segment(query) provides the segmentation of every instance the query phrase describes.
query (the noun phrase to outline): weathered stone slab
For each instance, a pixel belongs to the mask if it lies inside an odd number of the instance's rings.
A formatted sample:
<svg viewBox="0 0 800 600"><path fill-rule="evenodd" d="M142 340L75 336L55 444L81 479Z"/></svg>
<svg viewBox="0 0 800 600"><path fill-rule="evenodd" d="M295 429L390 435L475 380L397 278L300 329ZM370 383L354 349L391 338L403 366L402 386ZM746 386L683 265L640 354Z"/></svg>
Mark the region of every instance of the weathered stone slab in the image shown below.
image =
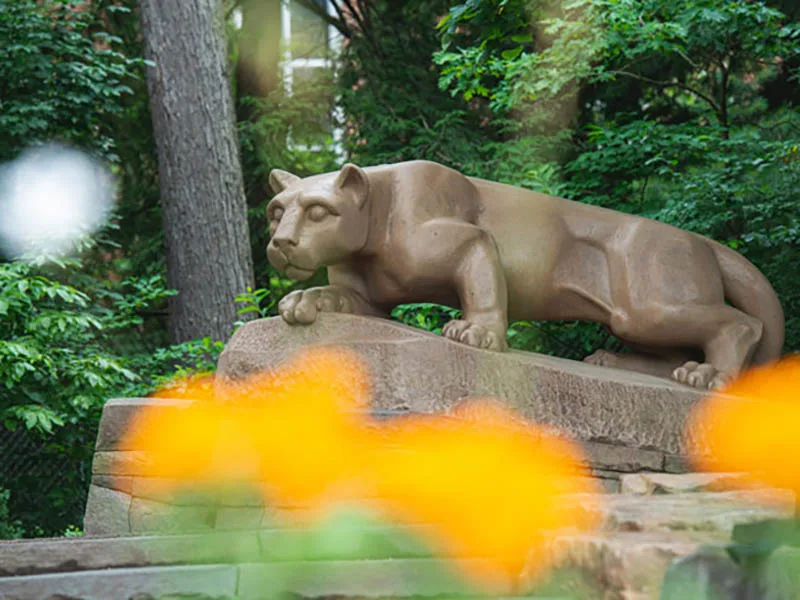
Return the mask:
<svg viewBox="0 0 800 600"><path fill-rule="evenodd" d="M211 564L249 562L263 555L258 535L254 532L215 532L211 534L190 535L103 537L86 536L70 538L0 541L0 577L5 576L104 569L171 565L188 563ZM264 540L270 539L269 532L260 532Z"/></svg>
<svg viewBox="0 0 800 600"><path fill-rule="evenodd" d="M91 485L88 495L84 523L84 531L91 535L125 535L131 531L129 521L129 511L132 499L130 495L118 491L95 485Z"/></svg>
<svg viewBox="0 0 800 600"><path fill-rule="evenodd" d="M694 553L701 545L713 541L707 533L687 532L646 532L642 533L617 532L604 535L570 535L557 539L552 546L552 552L559 567L579 572L588 583L594 583L607 598L640 598L657 599L664 574L674 559ZM721 536L718 541L725 541Z"/></svg>
<svg viewBox="0 0 800 600"><path fill-rule="evenodd" d="M665 457L663 453L618 445L589 442L584 442L583 447L589 461L595 469L611 470L618 472L634 472L642 470L663 470Z"/></svg>
<svg viewBox="0 0 800 600"><path fill-rule="evenodd" d="M688 459L684 456L666 454L665 456L664 471L668 473L681 474L693 471L692 466Z"/></svg>
<svg viewBox="0 0 800 600"><path fill-rule="evenodd" d="M235 566L186 566L182 567L161 567L86 571L0 578L0 597L7 597L19 600L40 600L56 595L78 598L82 600L127 600L136 594L149 594L155 597L171 594L207 594L211 596L235 596L237 584L237 570Z"/></svg>
<svg viewBox="0 0 800 600"><path fill-rule="evenodd" d="M721 491L748 488L753 488L752 484L748 484L744 475L735 473L702 473L680 474L652 473L623 474L620 479L622 493L645 495L660 494L669 494L706 491Z"/></svg>
<svg viewBox="0 0 800 600"><path fill-rule="evenodd" d="M603 521L603 529L609 531L688 531L705 532L712 536L729 536L736 524L750 523L765 519L791 517L794 513L795 503L793 493L770 490L751 490L753 491L703 492L650 496L645 499L639 495L621 494L605 496L599 507Z"/></svg>
<svg viewBox="0 0 800 600"><path fill-rule="evenodd" d="M343 314L322 314L312 326L290 326L278 318L253 321L239 328L229 342L218 363L218 375L223 379L236 379L258 370L274 368L303 348L314 345L332 345L350 348L363 357L371 372L374 388L374 409L406 409L417 412L445 412L461 399L474 396L493 396L504 400L527 418L552 426L572 437L585 441L596 441L678 455L686 452L684 430L689 412L703 396L702 392L665 379L531 353L514 351L501 353L477 349L387 320ZM690 432L690 439L702 443L702 432Z"/></svg>

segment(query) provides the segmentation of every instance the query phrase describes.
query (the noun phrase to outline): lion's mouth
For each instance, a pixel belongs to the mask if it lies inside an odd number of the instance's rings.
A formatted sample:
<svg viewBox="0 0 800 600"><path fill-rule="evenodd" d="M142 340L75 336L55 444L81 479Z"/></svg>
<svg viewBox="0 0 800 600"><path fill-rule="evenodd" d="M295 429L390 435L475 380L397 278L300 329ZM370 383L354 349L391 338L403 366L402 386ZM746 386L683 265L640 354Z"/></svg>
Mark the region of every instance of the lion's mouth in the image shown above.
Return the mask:
<svg viewBox="0 0 800 600"><path fill-rule="evenodd" d="M285 253L276 247L270 246L268 249L268 257L273 266L280 271L284 273L288 277L295 280L304 280L310 278L317 269L306 268L293 263Z"/></svg>
<svg viewBox="0 0 800 600"><path fill-rule="evenodd" d="M312 269L307 269L295 266L287 263L288 264L282 269L288 278L295 280L301 281L309 279L314 273L316 271Z"/></svg>

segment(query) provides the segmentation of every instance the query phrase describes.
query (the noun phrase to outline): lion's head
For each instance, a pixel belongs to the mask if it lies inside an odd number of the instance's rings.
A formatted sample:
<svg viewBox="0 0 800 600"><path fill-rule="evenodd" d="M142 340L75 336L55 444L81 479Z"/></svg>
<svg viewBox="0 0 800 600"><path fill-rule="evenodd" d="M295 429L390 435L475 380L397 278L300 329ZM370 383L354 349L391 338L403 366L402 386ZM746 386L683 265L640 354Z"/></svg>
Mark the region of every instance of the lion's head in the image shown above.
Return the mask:
<svg viewBox="0 0 800 600"><path fill-rule="evenodd" d="M272 170L269 177L270 186L276 194L267 207L271 239L266 252L270 263L292 279L303 280L310 278L318 268L340 263L359 251L366 245L369 225L368 199L369 195L369 181L365 172L355 165L347 164L339 172L303 178L278 169Z"/></svg>

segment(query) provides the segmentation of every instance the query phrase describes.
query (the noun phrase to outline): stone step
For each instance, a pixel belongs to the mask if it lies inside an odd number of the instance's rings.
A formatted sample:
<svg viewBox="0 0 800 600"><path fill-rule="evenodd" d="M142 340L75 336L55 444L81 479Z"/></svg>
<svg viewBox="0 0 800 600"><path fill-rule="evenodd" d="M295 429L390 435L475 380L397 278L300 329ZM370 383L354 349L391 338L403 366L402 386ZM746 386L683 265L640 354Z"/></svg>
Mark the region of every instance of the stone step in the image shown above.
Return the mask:
<svg viewBox="0 0 800 600"><path fill-rule="evenodd" d="M432 595L456 592L456 582L434 576L443 561L431 559L419 537L430 530L423 527L398 528L375 526L336 530L338 535L321 544L306 532L289 529L250 529L201 535L150 536L109 538L92 537L0 543L0 575L0 593L18 592L23 584L32 591L53 585L65 594L80 597L87 590L127 590L141 578L147 579L146 590L160 590L168 571L147 571L154 568L175 568L176 582L191 581L194 572L201 583L209 572L228 578L228 567L236 569L237 591L249 593L275 578L299 593L354 596ZM791 515L794 507L794 495L767 490L749 490L732 492L702 492L647 496L624 494L602 496L602 529L592 534L560 536L552 545L551 556L561 569L609 598L656 599L662 576L673 559L690 554L705 544L725 544L735 524ZM528 593L535 587L533 578L524 575L520 581L504 581L496 594ZM313 566L322 574L295 584L290 576L292 569L308 570ZM205 565L205 570L183 571L179 564ZM572 497L572 501L586 505L588 498ZM316 557L312 564L302 558L310 552ZM85 571L89 580L73 574ZM333 572L343 574L341 579L333 578ZM351 577L362 583L349 583Z"/></svg>
<svg viewBox="0 0 800 600"><path fill-rule="evenodd" d="M668 495L656 495L645 498L631 494L619 494L604 496L600 505L604 531L698 531L714 535L729 536L734 526L741 523L749 523L765 519L792 517L796 507L793 493L781 490L744 490L742 491L685 493Z"/></svg>
<svg viewBox="0 0 800 600"><path fill-rule="evenodd" d="M41 598L57 593L76 598L126 599L136 593L159 594L213 593L219 595L233 595L244 600L258 597L269 589L279 589L307 597L338 595L351 598L374 597L382 598L476 593L462 575L478 566L479 561L443 561L427 558L389 558L366 560L281 560L266 562L251 562L257 546L255 537L250 538L251 548L231 552L230 543L211 543L202 536L27 541L0 544L0 563L9 577L0 577L0 597ZM663 533L625 533L565 536L555 542L551 550L560 567L553 579L558 582L558 573L568 573L572 590L580 581L580 587L605 598L656 598L663 575L672 560L690 554L709 541L707 537L689 532ZM544 587L541 580L528 576L496 582L492 597L515 594L531 596ZM205 564L183 565L187 556L193 556ZM548 598L560 597L545 587Z"/></svg>
<svg viewBox="0 0 800 600"><path fill-rule="evenodd" d="M206 594L252 600L277 590L306 597L383 598L431 597L449 595L473 596L478 592L463 575L481 567L479 560L439 560L428 558L389 558L366 560L288 560L253 562L217 543L203 550L203 558L212 561L206 564L181 565L187 555L196 554L198 544L207 544L208 540L193 535L166 538L135 538L28 541L0 544L0 563L7 574L13 570L17 576L0 577L0 598L39 599L55 594L83 599L126 600L135 594ZM581 588L608 598L619 598L647 594L656 589L670 561L696 550L698 542L689 536L674 540L662 535L629 533L612 536L572 536L559 539L552 550L559 559L562 573L569 573L571 590L580 582ZM494 598L509 597L565 598L539 579L524 577L494 580L492 589L482 591ZM558 573L551 580L559 582Z"/></svg>
<svg viewBox="0 0 800 600"><path fill-rule="evenodd" d="M752 478L742 473L694 473L674 474L654 472L641 472L639 473L625 474L620 476L620 492L625 493L643 495L670 494L693 492L731 491L747 489L754 489L765 486L759 486L753 482Z"/></svg>

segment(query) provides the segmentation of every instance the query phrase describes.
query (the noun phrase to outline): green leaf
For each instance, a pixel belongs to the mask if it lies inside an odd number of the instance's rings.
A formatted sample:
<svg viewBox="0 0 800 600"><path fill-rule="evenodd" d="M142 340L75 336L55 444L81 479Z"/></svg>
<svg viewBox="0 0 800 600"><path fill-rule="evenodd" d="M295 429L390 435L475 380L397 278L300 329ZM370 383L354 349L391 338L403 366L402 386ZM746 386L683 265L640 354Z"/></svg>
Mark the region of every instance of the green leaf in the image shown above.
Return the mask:
<svg viewBox="0 0 800 600"><path fill-rule="evenodd" d="M525 33L521 33L515 34L511 36L512 41L519 43L529 43L533 42L533 37L532 33L529 32Z"/></svg>
<svg viewBox="0 0 800 600"><path fill-rule="evenodd" d="M512 49L502 51L501 55L504 59L511 60L518 58L521 54L523 50L523 46L519 46Z"/></svg>

